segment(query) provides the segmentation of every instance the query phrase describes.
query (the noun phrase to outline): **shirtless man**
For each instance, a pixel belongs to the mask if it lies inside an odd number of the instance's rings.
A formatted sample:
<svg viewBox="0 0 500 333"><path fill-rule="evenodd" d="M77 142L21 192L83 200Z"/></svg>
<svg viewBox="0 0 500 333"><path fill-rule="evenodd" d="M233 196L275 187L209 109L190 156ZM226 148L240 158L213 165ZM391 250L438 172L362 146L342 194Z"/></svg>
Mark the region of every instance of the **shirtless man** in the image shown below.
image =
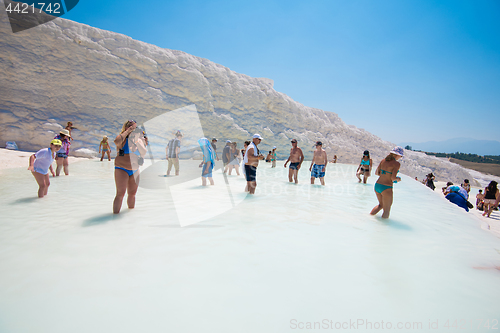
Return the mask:
<svg viewBox="0 0 500 333"><path fill-rule="evenodd" d="M263 138L259 134L255 134L252 139L252 143L249 144L245 153L244 160L245 174L247 182L247 187L249 191L249 194L254 194L257 185L256 180L256 173L259 162L259 160L263 160L264 156L258 151L257 145L261 142Z"/></svg>
<svg viewBox="0 0 500 333"><path fill-rule="evenodd" d="M284 166L286 169L286 167L289 161L290 162L289 173L289 182L293 182L293 178L294 179L296 184L298 183L298 172L304 159L304 156L302 150L297 146L297 142L296 138L291 140L292 147L290 151L290 155L286 162L285 162Z"/></svg>
<svg viewBox="0 0 500 333"><path fill-rule="evenodd" d="M309 171L311 171L311 184L314 184L316 178L320 178L321 185L325 185L324 179L326 168L328 161L326 151L322 147L322 142L318 141L316 144L316 150L315 150Z"/></svg>
<svg viewBox="0 0 500 333"><path fill-rule="evenodd" d="M483 195L481 188L476 196L476 209L481 210L483 210L483 206L484 194Z"/></svg>

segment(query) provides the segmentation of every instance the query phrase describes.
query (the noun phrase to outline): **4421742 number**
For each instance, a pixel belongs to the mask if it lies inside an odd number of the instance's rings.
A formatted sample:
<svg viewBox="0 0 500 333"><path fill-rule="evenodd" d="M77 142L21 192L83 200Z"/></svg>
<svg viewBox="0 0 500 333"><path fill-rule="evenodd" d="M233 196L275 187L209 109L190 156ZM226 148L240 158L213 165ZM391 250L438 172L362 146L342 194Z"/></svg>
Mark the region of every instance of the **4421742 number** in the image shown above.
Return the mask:
<svg viewBox="0 0 500 333"><path fill-rule="evenodd" d="M6 7L6 11L9 13L27 14L42 13L42 11L49 14L56 15L61 15L61 4L56 2L52 3L32 3L31 5L27 3L18 3L20 2L14 3L10 2Z"/></svg>

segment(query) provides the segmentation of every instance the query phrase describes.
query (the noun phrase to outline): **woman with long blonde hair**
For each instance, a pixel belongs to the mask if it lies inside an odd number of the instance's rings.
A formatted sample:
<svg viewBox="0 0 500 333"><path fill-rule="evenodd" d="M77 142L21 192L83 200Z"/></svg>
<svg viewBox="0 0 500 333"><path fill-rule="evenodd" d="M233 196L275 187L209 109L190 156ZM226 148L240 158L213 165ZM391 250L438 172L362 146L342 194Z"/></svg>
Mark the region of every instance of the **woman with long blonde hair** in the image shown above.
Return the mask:
<svg viewBox="0 0 500 333"><path fill-rule="evenodd" d="M404 151L402 147L396 146L385 159L381 161L375 173L379 178L376 183L374 188L379 204L373 208L370 214L373 215L377 214L381 210L383 210L382 218L389 218L391 208L393 201L393 184L401 180L401 178L397 176L400 166L399 159L403 157Z"/></svg>

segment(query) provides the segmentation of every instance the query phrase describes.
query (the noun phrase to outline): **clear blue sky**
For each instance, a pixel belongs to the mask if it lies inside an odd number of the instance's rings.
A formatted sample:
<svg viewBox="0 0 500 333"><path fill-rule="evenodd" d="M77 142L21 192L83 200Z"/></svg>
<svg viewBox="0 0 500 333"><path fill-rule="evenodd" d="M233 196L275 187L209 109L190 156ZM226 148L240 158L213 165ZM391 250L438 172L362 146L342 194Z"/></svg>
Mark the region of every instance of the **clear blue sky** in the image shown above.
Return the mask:
<svg viewBox="0 0 500 333"><path fill-rule="evenodd" d="M500 141L498 122L500 118L500 0L479 1L388 0L262 1L186 1L152 0L148 1L80 0L79 5L63 17L99 28L113 31L165 48L180 50L221 64L237 72L256 77L265 77L275 80L275 89L308 106L335 112L347 123L365 129L381 138L395 143L411 141L416 142L462 137Z"/></svg>

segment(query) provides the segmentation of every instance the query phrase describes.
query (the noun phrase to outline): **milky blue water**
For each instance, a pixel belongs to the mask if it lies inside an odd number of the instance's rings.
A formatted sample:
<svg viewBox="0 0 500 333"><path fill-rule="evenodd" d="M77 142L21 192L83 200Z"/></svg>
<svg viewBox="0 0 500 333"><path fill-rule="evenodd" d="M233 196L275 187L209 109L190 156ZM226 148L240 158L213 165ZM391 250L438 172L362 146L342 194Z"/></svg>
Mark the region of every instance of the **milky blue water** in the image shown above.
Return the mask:
<svg viewBox="0 0 500 333"><path fill-rule="evenodd" d="M223 176L219 170L214 173L215 186L201 187L199 161L181 161L181 177L165 177L165 163L144 167L135 210L128 210L125 204L118 216L110 214L115 191L112 162L90 160L70 165L70 176L53 178L47 198L36 199L37 185L29 171L21 169L5 170L0 179L0 332L263 332L326 331L350 323L371 323L372 327L359 324L358 329L368 331L409 331L486 332L499 327L500 295L500 239L481 229L479 220L407 176L395 186L393 207L389 221L368 215L377 202L373 189L376 177L369 178L367 185L357 183L354 165L328 165L325 187L309 184L308 161L300 171L298 185L288 183L286 170L280 162L275 170L265 163L259 167L257 195L247 198L243 190L245 182L242 176ZM421 329L396 330L398 324Z"/></svg>

